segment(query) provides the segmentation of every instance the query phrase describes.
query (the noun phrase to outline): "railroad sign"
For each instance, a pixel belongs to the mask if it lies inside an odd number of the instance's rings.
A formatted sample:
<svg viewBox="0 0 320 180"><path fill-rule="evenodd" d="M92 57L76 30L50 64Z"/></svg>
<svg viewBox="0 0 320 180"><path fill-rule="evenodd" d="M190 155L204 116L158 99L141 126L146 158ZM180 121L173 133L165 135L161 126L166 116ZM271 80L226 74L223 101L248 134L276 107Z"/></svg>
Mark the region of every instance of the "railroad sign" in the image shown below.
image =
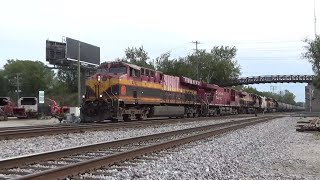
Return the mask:
<svg viewBox="0 0 320 180"><path fill-rule="evenodd" d="M39 103L42 104L44 103L44 91L39 91Z"/></svg>

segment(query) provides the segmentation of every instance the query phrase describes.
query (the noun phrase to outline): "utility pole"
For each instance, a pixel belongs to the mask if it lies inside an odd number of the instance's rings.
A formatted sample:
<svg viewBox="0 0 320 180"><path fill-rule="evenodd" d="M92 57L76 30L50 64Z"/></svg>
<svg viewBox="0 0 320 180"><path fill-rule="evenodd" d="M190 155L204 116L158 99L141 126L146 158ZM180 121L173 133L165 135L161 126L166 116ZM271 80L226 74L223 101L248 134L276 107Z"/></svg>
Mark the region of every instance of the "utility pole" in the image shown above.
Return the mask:
<svg viewBox="0 0 320 180"><path fill-rule="evenodd" d="M17 91L18 97L17 101L19 101L20 97L20 83L19 79L20 79L18 72L16 77L17 79Z"/></svg>
<svg viewBox="0 0 320 180"><path fill-rule="evenodd" d="M276 86L272 86L271 84L270 89L271 90L273 94L275 94Z"/></svg>
<svg viewBox="0 0 320 180"><path fill-rule="evenodd" d="M197 66L196 70L198 70L196 72L198 82L199 80L199 61L197 58ZM192 44L193 42L196 46L196 50L195 48L196 52L196 55L198 55L198 44L200 44L200 42L198 41L192 41Z"/></svg>
<svg viewBox="0 0 320 180"><path fill-rule="evenodd" d="M312 112L312 98L314 90L313 90L311 85L309 85L309 112Z"/></svg>
<svg viewBox="0 0 320 180"><path fill-rule="evenodd" d="M80 108L81 104L81 77L80 62L80 57L81 59L80 54L80 43L79 41L78 48L78 70L77 68L78 74L78 105Z"/></svg>
<svg viewBox="0 0 320 180"><path fill-rule="evenodd" d="M315 9L316 5L316 1L314 0L314 27L315 39L317 36L316 23L316 7Z"/></svg>

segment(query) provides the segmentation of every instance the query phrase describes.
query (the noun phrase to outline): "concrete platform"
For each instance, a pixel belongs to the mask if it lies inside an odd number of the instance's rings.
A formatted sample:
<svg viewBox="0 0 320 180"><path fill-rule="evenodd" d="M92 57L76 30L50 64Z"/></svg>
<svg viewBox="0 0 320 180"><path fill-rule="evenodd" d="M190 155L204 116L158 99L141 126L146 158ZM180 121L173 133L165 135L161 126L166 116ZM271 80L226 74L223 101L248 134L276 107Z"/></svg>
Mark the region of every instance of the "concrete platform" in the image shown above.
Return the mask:
<svg viewBox="0 0 320 180"><path fill-rule="evenodd" d="M49 125L58 124L60 123L58 119L53 118L49 119L43 119L39 120L35 119L27 119L29 120L23 119L13 119L11 118L7 121L0 121L0 128L3 127L7 127L24 126L42 125Z"/></svg>

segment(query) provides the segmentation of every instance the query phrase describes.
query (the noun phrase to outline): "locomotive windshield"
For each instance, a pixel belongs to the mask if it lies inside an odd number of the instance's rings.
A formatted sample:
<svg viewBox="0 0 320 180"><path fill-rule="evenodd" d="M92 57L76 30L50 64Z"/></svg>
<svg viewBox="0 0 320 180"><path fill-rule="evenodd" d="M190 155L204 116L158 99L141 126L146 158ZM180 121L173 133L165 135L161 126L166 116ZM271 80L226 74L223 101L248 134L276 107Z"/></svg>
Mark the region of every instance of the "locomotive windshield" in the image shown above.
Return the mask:
<svg viewBox="0 0 320 180"><path fill-rule="evenodd" d="M107 70L105 69L97 69L97 73L102 74L107 74Z"/></svg>
<svg viewBox="0 0 320 180"><path fill-rule="evenodd" d="M127 68L125 67L111 67L109 70L110 73L115 73L120 74L118 73L123 74L127 73Z"/></svg>

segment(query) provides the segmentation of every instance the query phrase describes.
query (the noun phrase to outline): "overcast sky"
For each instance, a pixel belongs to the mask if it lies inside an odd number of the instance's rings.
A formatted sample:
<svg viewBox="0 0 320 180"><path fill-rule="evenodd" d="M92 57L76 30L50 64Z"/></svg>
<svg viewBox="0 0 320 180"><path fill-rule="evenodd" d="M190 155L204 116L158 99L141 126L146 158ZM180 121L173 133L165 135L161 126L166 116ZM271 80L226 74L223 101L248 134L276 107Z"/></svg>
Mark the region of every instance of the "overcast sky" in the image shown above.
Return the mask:
<svg viewBox="0 0 320 180"><path fill-rule="evenodd" d="M7 59L25 59L45 61L45 39L61 41L63 35L99 46L101 53L101 61L111 60L115 58L124 56L124 49L130 46L143 46L149 53L150 57L154 58L164 52L171 51L173 57L184 56L192 52L194 45L190 42L197 40L201 42L199 49L209 49L215 45L235 45L239 50L236 58L241 66L243 76L279 74L312 74L311 65L305 60L300 59L304 44L302 40L307 37L314 39L313 0L199 0L195 1L181 0L135 0L100 1L62 0L49 1L37 0L11 0L2 2L0 8L0 68L5 64ZM259 90L270 91L270 86L277 86L276 91L287 89L295 93L298 101L304 101L304 84L268 84L264 85L255 85ZM316 15L320 18L320 11L318 7ZM315 3L320 7L320 0ZM320 21L317 27L320 32Z"/></svg>

